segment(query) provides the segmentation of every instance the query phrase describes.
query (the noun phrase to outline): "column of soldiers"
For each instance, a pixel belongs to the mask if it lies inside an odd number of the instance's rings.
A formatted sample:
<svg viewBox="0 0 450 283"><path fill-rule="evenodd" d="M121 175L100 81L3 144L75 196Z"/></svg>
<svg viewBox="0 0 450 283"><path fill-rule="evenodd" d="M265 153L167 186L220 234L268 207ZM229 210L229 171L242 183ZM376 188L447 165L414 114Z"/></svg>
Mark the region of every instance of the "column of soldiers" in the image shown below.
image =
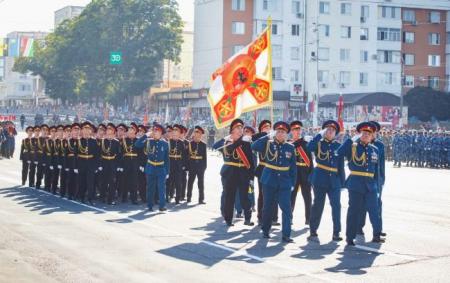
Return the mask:
<svg viewBox="0 0 450 283"><path fill-rule="evenodd" d="M378 134L381 127L377 122L362 122L356 127L357 134L341 143L337 139L340 127L336 121L329 120L322 125L322 129L310 142L304 139L302 133L303 123L296 120L289 124L281 121L271 125L270 121L262 121L258 128L259 132L252 136L247 134L247 127L241 119L234 119L230 125L229 134L215 143L212 148L221 152L224 160L220 174L222 183L221 212L227 226L234 226L233 215L236 199L238 199L245 218L243 225L253 226L252 218L251 199L248 193L257 176L259 189L258 200L258 223L261 227L263 238L270 238L271 227L277 223L277 207L282 211L282 242L291 243L291 228L297 193L301 192L304 202L305 225L310 225L310 234L308 240L314 241L318 236L318 230L327 195L330 202L333 222L332 241L341 241L341 206L340 197L342 188L347 188L349 192L349 204L346 222L346 241L348 245L355 245L354 241L357 235L362 235L367 213L373 229L373 242L382 243L386 235L382 228L382 189L384 185L385 167L384 146ZM347 177L344 168L345 159L350 173ZM287 137L291 132L291 140ZM310 192L314 191L314 199Z"/></svg>
<svg viewBox="0 0 450 283"><path fill-rule="evenodd" d="M96 127L89 122L67 125L49 126L45 124L25 129L27 137L22 140L20 154L22 165L22 186L28 182L29 187L40 189L74 200L93 205L96 200L114 206L118 200L125 204L130 200L132 204L146 203L150 211L155 202L159 203L161 212L165 210L165 202L171 202L174 196L176 205L187 198L191 202L194 182L196 179L199 191L199 203L204 204L204 174L207 165L206 144L202 141L204 130L198 126L193 130L191 141L186 139L187 129L180 125L173 125L173 134L165 133L165 128L156 123L150 128L132 123L128 126L124 124L115 125L111 123L101 124Z"/></svg>
<svg viewBox="0 0 450 283"><path fill-rule="evenodd" d="M402 130L397 132L393 131L383 131L381 138L386 146L386 160L394 162L394 166L401 168L402 164L408 167L433 168L450 168L450 131L445 132L441 130L437 131L415 130L406 131Z"/></svg>

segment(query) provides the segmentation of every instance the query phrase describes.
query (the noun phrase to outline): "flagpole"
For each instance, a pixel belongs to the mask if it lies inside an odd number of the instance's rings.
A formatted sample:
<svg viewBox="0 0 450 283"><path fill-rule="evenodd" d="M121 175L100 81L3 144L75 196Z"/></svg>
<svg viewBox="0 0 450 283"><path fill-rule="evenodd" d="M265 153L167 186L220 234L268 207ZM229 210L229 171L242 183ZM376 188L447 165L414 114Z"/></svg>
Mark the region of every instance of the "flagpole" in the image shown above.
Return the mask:
<svg viewBox="0 0 450 283"><path fill-rule="evenodd" d="M269 68L269 78L271 82L270 85L270 95L272 102L271 100L270 111L270 118L272 125L274 122L274 115L273 102L274 104L273 97L273 84L272 79L273 81L272 66L272 46L271 42L272 30L272 20L271 16L269 16L267 21L268 29L269 27L268 34L268 40L269 44L268 46L269 50L268 54Z"/></svg>

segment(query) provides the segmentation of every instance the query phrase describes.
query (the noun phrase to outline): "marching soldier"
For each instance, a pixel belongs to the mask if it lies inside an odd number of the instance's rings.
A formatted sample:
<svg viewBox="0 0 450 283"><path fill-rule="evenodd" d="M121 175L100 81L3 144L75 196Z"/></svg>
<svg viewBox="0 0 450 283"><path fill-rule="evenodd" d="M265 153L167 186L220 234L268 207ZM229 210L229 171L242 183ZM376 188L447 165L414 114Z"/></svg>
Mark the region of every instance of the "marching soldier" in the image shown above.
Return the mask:
<svg viewBox="0 0 450 283"><path fill-rule="evenodd" d="M296 163L297 169L297 179L293 190L291 196L291 201L292 213L294 212L295 204L298 190L301 190L302 196L304 201L305 209L305 224L309 226L310 220L310 214L312 202L311 189L311 185L309 181L309 178L313 168L311 152L307 148L307 142L303 139L302 134L302 129L303 125L301 121L294 121L290 123L290 127L292 135L292 141L291 141L295 148Z"/></svg>
<svg viewBox="0 0 450 283"><path fill-rule="evenodd" d="M38 165L38 158L37 153L38 155L38 149L37 145L40 134L40 127L36 125L33 129L33 136L31 139L30 150L31 148L30 155L30 162L31 160L29 171L29 187L33 188L35 185L36 173L36 169Z"/></svg>
<svg viewBox="0 0 450 283"><path fill-rule="evenodd" d="M66 125L64 126L63 127L63 137L61 141L61 145L62 147L61 149L63 158L62 163L62 168L60 174L60 195L61 197L65 197L67 193L67 182L69 173L67 172L69 171L67 158L68 148L68 143L70 139L71 135L71 125Z"/></svg>
<svg viewBox="0 0 450 283"><path fill-rule="evenodd" d="M108 123L106 127L106 136L101 140L99 148L100 154L100 166L98 169L100 177L100 194L101 200L109 205L115 205L114 199L116 190L116 176L118 163L120 152L120 145L119 141L115 137L116 132L116 128L113 123Z"/></svg>
<svg viewBox="0 0 450 283"><path fill-rule="evenodd" d="M94 138L96 139L98 147L100 151L101 141L105 138L106 134L106 125L102 123L100 123L97 128ZM101 186L102 177L102 173L100 170L96 170L95 177L94 188L95 186L95 191L98 192L101 200L104 200L104 195L102 196L101 194L102 190ZM98 157L99 165L100 167L101 165L101 156Z"/></svg>
<svg viewBox="0 0 450 283"><path fill-rule="evenodd" d="M38 139L37 140L37 159L38 165L37 163L36 184L36 189L40 189L42 182L46 169L47 164L45 163L47 162L46 155L46 143L48 132L48 127L46 124L42 124L40 128L40 135Z"/></svg>
<svg viewBox="0 0 450 283"><path fill-rule="evenodd" d="M58 183L60 180L62 174L64 161L65 156L64 155L63 140L64 128L61 124L56 127L56 135L54 141L54 147L53 156L54 162L53 167L54 165L53 171L51 188L53 194L56 194L58 190ZM60 187L62 187L61 185L60 183Z"/></svg>
<svg viewBox="0 0 450 283"><path fill-rule="evenodd" d="M146 189L147 191L146 185L146 181L145 168L147 160L147 155L149 154L145 152L145 148L138 148L139 167L138 178L138 187L139 195L141 199L145 204L146 200ZM138 126L139 132L136 138L140 138L146 134L147 130L146 126L144 125L140 125Z"/></svg>
<svg viewBox="0 0 450 283"><path fill-rule="evenodd" d="M337 154L340 156L345 156L348 161L348 167L350 170L350 174L345 183L345 187L349 190L349 205L347 214L346 239L348 245L355 245L354 240L356 236L357 230L360 226L362 212L366 209L373 227L373 242L381 243L385 241L381 237L381 225L380 221L378 192L379 156L378 148L372 144L373 134L376 130L376 126L369 122L362 122L357 127L358 135L347 141L338 149Z"/></svg>
<svg viewBox="0 0 450 283"><path fill-rule="evenodd" d="M77 159L78 152L79 140L80 126L77 122L71 125L71 135L69 139L67 144L66 157L66 164L67 180L66 184L68 195L68 199L71 200L75 199L77 197L79 188L78 187L79 182L78 177L79 172L78 169L79 168L78 163L78 157Z"/></svg>
<svg viewBox="0 0 450 283"><path fill-rule="evenodd" d="M260 153L265 154L265 166L262 172L261 179L263 187L263 192L264 196L262 229L264 238L270 238L270 231L272 224L273 211L278 203L282 211L282 241L288 243L294 242L290 237L291 231L292 212L291 207L291 192L295 187L297 170L296 165L295 150L292 144L287 143L287 135L290 131L288 123L282 122L278 122L274 124L274 132L259 139L252 144L252 149Z"/></svg>
<svg viewBox="0 0 450 283"><path fill-rule="evenodd" d="M180 125L176 124L173 127L172 136L169 142L169 151L170 165L169 182L168 180L170 190L169 195L170 199L173 198L174 190L175 188L175 201L178 205L182 197L182 185L183 171L185 170L186 162L186 152L185 148L184 141L180 139L180 135L184 128Z"/></svg>
<svg viewBox="0 0 450 283"><path fill-rule="evenodd" d="M256 167L255 174L258 180L258 189L259 189L257 201L257 212L258 224L261 225L262 223L262 219L263 197L263 188L262 184L260 180L262 172L266 163L265 159L265 155L260 153L258 156L258 163ZM252 141L255 141L262 137L266 135L271 131L272 125L271 121L267 120L263 120L259 123L258 130L260 132L252 137ZM272 220L272 226L279 226L278 219L278 206L275 206L274 213Z"/></svg>
<svg viewBox="0 0 450 283"><path fill-rule="evenodd" d="M221 172L224 196L223 211L223 215L227 226L234 226L232 222L235 203L236 194L238 191L245 218L244 225L253 226L254 224L251 220L251 205L248 196L248 188L251 180L254 176L254 169L253 156L250 143L251 139L247 137L243 140L243 121L239 119L234 119L230 126L230 135L220 140L213 145L213 149L222 151L224 162Z"/></svg>
<svg viewBox="0 0 450 283"><path fill-rule="evenodd" d="M78 173L79 187L79 194L78 196L81 202L85 203L87 193L87 200L89 204L93 205L94 196L95 196L94 184L94 180L95 172L98 167L98 148L96 140L91 137L93 128L89 122L84 122L81 126L81 138L79 139L77 153L77 162L79 174Z"/></svg>
<svg viewBox="0 0 450 283"><path fill-rule="evenodd" d="M159 211L166 211L165 204L165 181L168 177L169 171L169 147L167 142L162 139L164 132L164 128L159 124L155 123L153 127L153 131L146 134L138 139L135 144L137 148L145 148L147 155L147 162L145 170L147 178L147 206L149 211L153 210L154 196L156 191L158 192L159 198Z"/></svg>
<svg viewBox="0 0 450 283"><path fill-rule="evenodd" d="M123 160L120 156L118 163L116 177L117 186L116 184L117 194L117 196L120 197L122 196L125 189L124 186L125 182L124 179L125 177L123 173L124 170L123 165ZM123 139L126 138L127 134L128 128L125 124L121 123L117 126L117 138L120 144L121 149L122 147Z"/></svg>
<svg viewBox="0 0 450 283"><path fill-rule="evenodd" d="M139 165L138 150L135 146L135 142L137 141L136 134L138 131L138 127L135 123L131 123L130 127L128 129L127 133L127 137L122 139L121 150L122 161L123 171L123 175L127 177L122 179L123 183L122 188L122 203L127 202L128 194L129 192L132 204L138 204L137 197L137 186Z"/></svg>
<svg viewBox="0 0 450 283"><path fill-rule="evenodd" d="M34 148L32 142L33 131L33 127L29 126L25 129L27 136L24 140L23 138L20 151L20 159L22 162L22 186L24 186L27 180L29 173L31 176L31 163L33 162ZM30 186L31 188L31 183Z"/></svg>
<svg viewBox="0 0 450 283"><path fill-rule="evenodd" d="M45 172L44 177L45 190L49 192L51 191L51 187L52 185L55 166L54 150L54 146L56 138L56 127L52 126L49 129L50 133L50 137L46 139L45 143L45 147L46 163L47 164Z"/></svg>
<svg viewBox="0 0 450 283"><path fill-rule="evenodd" d="M181 201L184 201L186 197L187 184L188 170L187 166L188 158L187 154L185 154L185 167L183 171L182 172L182 180ZM185 153L187 153L189 144L189 140L187 138L188 130L185 126L181 125L182 129L180 137L180 138L183 142L184 148Z"/></svg>
<svg viewBox="0 0 450 283"><path fill-rule="evenodd" d="M318 237L317 231L319 226L322 215L325 202L325 197L328 196L332 210L333 230L332 241L341 241L340 233L341 229L341 206L340 201L341 189L345 180L344 162L343 158L334 153L342 145L335 140L336 134L340 132L340 125L335 121L329 120L323 123L321 130L308 145L308 150L314 153L316 160L316 165L311 175L311 183L313 187L314 195L314 199L311 211L310 220L310 235L308 241Z"/></svg>
<svg viewBox="0 0 450 283"><path fill-rule="evenodd" d="M188 144L188 162L187 166L189 174L188 182L187 201L190 204L192 197L193 184L196 178L197 180L197 184L199 192L199 204L205 204L204 199L204 174L207 167L207 155L206 144L201 140L205 132L203 128L199 126L195 126L193 134L193 139Z"/></svg>

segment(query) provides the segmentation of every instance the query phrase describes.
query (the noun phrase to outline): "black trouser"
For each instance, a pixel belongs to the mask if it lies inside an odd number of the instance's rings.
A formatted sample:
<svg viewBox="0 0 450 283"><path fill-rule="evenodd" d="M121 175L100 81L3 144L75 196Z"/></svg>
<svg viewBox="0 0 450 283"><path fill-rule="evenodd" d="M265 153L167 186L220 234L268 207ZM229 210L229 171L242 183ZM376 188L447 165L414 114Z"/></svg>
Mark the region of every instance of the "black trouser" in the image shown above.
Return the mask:
<svg viewBox="0 0 450 283"><path fill-rule="evenodd" d="M190 201L192 197L192 195L193 185L196 178L197 178L197 184L199 192L199 202L205 201L204 200L204 174L205 170L203 170L193 169L189 171L188 185L187 194L187 200Z"/></svg>
<svg viewBox="0 0 450 283"><path fill-rule="evenodd" d="M236 193L239 193L240 198L245 217L245 220L250 220L251 216L251 206L250 201L248 197L248 193L249 181L244 178L240 176L228 176L221 179L226 183L223 184L225 197L224 204L224 220L230 225L233 219L233 215L235 204Z"/></svg>
<svg viewBox="0 0 450 283"><path fill-rule="evenodd" d="M186 195L187 186L187 182L188 172L183 170L182 173L182 184L181 195L181 199L185 199Z"/></svg>
<svg viewBox="0 0 450 283"><path fill-rule="evenodd" d="M25 160L23 160L22 163L22 185L26 185L24 184L26 183L29 172L30 165L29 161Z"/></svg>
<svg viewBox="0 0 450 283"><path fill-rule="evenodd" d="M65 168L63 166L60 172L60 196L63 197L66 195L67 191L67 181L69 174L68 168Z"/></svg>
<svg viewBox="0 0 450 283"><path fill-rule="evenodd" d="M34 187L35 185L35 180L36 168L36 164L32 161L29 166L29 178L28 176L29 183L29 187Z"/></svg>
<svg viewBox="0 0 450 283"><path fill-rule="evenodd" d="M130 194L130 198L132 202L137 202L137 185L138 181L139 161L136 157L124 157L123 164L123 174L122 183L123 181L122 190L122 202L126 202L128 197L128 193Z"/></svg>
<svg viewBox="0 0 450 283"><path fill-rule="evenodd" d="M59 170L58 165L54 165L53 173L52 178L52 184L51 186L53 195L54 193L55 195L58 190L58 182L60 181L60 177L62 172L64 169L60 169ZM62 187L61 183L60 186ZM61 166L60 164L59 166Z"/></svg>
<svg viewBox="0 0 450 283"><path fill-rule="evenodd" d="M141 199L142 202L146 202L146 193L147 189L146 182L146 176L144 172L139 171L138 174L138 187L139 195Z"/></svg>
<svg viewBox="0 0 450 283"><path fill-rule="evenodd" d="M45 183L45 189L48 191L50 191L52 183L52 177L54 173L55 168L53 165L53 169L50 169L51 164L49 164L46 166L45 173L44 181Z"/></svg>
<svg viewBox="0 0 450 283"><path fill-rule="evenodd" d="M176 203L180 203L179 202L182 198L182 185L183 171L180 164L176 163L178 161L170 161L174 163L175 164L171 164L170 172L169 177L169 188L170 196L173 197L174 193L174 189L175 191L175 197Z"/></svg>
<svg viewBox="0 0 450 283"><path fill-rule="evenodd" d="M76 197L78 193L78 174L74 172L74 169L69 169L69 171L67 171L66 180L66 186L68 194L68 198L71 199L77 198Z"/></svg>
<svg viewBox="0 0 450 283"><path fill-rule="evenodd" d="M302 196L304 201L305 211L305 222L309 223L311 207L312 203L311 185L310 184L306 178L297 178L297 181L295 185L294 189L291 194L291 200L292 216L293 214L298 190L301 190Z"/></svg>
<svg viewBox="0 0 450 283"><path fill-rule="evenodd" d="M258 180L258 188L259 188L257 204L257 217L259 222L262 223L262 218L263 202L264 198L263 197L263 186L261 182L259 181L259 177ZM278 220L278 204L276 204L274 209L273 210L273 215L272 220L273 222L277 222Z"/></svg>
<svg viewBox="0 0 450 283"><path fill-rule="evenodd" d="M40 188L46 167L43 163L39 162L37 166L36 181L36 188L39 189L41 189Z"/></svg>
<svg viewBox="0 0 450 283"><path fill-rule="evenodd" d="M79 167L79 172L78 176L79 186L78 197L81 201L85 201L87 192L87 197L89 201L93 200L95 195L94 184L95 170L94 161L88 160L84 160L80 159L78 163Z"/></svg>
<svg viewBox="0 0 450 283"><path fill-rule="evenodd" d="M107 203L111 203L114 199L117 185L116 181L117 169L116 161L112 160L103 160L102 165L102 170L98 176L99 181L100 185L100 194L102 199L107 201Z"/></svg>

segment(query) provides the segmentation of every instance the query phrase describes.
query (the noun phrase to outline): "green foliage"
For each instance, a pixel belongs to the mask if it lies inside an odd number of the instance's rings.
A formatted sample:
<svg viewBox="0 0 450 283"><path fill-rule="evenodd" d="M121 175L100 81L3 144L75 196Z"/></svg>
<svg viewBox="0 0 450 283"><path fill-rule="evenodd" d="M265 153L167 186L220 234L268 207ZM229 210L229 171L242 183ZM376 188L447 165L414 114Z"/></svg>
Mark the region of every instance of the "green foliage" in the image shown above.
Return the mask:
<svg viewBox="0 0 450 283"><path fill-rule="evenodd" d="M79 17L64 22L52 33L45 39L45 45L37 47L33 58L19 58L14 65L15 71L24 72L30 71L41 76L46 82L46 93L53 98L59 98L65 101L90 101L94 99L101 98L114 104L123 104L125 100L129 101L132 96L139 95L153 84L158 67L163 59L169 59L178 63L181 48L183 23L178 13L178 6L175 0L95 0L90 3ZM109 54L114 51L122 51L122 65L109 65Z"/></svg>
<svg viewBox="0 0 450 283"><path fill-rule="evenodd" d="M416 117L422 121L430 121L432 117L442 121L445 120L450 120L450 94L445 92L439 91L426 87L415 87L406 94L404 98L406 104L409 107L408 112L409 117Z"/></svg>

